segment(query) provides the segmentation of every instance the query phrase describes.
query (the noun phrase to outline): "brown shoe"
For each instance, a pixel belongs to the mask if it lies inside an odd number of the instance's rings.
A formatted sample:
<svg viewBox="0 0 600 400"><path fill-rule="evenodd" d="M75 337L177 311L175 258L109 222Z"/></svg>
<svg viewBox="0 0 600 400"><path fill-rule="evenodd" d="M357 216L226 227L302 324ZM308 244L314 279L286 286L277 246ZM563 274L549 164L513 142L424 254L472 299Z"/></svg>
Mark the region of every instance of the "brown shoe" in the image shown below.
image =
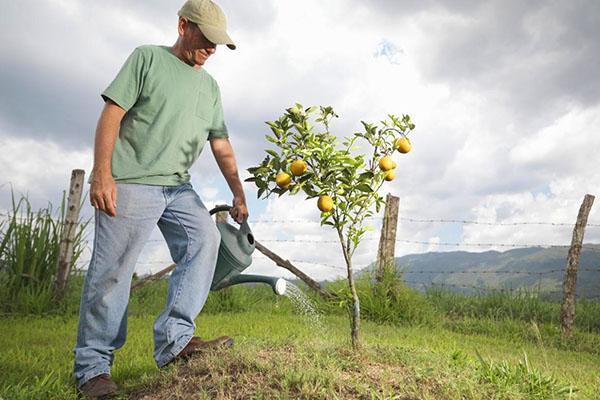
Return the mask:
<svg viewBox="0 0 600 400"><path fill-rule="evenodd" d="M165 366L176 360L185 360L189 359L192 355L200 353L206 350L218 348L231 348L234 342L232 338L227 336L222 336L212 340L208 341L203 341L200 337L194 336L184 348L168 363Z"/></svg>
<svg viewBox="0 0 600 400"><path fill-rule="evenodd" d="M109 398L117 394L118 390L118 386L114 382L109 374L102 374L92 378L79 388L79 393L88 398L95 399L104 399Z"/></svg>

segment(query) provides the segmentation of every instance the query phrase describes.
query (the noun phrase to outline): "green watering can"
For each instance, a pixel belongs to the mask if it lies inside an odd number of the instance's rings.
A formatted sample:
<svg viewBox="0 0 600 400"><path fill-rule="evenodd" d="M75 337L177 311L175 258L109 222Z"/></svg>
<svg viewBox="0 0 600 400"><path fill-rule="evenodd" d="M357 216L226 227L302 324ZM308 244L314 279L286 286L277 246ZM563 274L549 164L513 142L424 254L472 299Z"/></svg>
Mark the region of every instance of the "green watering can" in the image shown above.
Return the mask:
<svg viewBox="0 0 600 400"><path fill-rule="evenodd" d="M221 240L216 267L211 287L212 292L226 287L242 283L266 283L270 285L276 294L281 295L285 293L287 284L285 279L258 275L246 274L241 274L252 262L251 256L255 249L255 239L245 218L238 229L226 222L217 222L216 224L221 236ZM216 207L209 211L210 215L222 211L229 211L232 207L228 205L222 205Z"/></svg>

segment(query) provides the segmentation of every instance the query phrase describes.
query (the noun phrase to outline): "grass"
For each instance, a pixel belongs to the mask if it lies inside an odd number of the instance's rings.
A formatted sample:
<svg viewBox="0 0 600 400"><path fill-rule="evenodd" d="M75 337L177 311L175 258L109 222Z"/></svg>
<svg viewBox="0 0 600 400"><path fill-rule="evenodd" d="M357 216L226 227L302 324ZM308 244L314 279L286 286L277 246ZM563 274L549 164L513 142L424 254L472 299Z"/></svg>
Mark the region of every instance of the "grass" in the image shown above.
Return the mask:
<svg viewBox="0 0 600 400"><path fill-rule="evenodd" d="M535 321L559 325L561 304L557 301L547 300L533 292L523 291L519 293L493 292L468 295L437 289L429 289L426 294L429 301L436 309L451 319L470 318L483 318L497 320ZM600 300L578 299L577 304L577 314L575 324L582 331L600 333Z"/></svg>
<svg viewBox="0 0 600 400"><path fill-rule="evenodd" d="M443 317L440 322L414 323L380 323L364 320L361 332L364 345L360 354L350 353L348 321L342 310L324 315L322 328L311 326L301 315L295 314L287 298L275 297L268 287L234 287L231 291L211 293L205 309L197 321L197 334L207 338L226 334L234 337L237 343L232 350L206 353L187 364L173 365L159 372L152 358L152 323L164 303L165 282L159 282L134 293L130 305L129 332L126 345L117 352L112 374L123 389L122 398L145 399L174 398L269 399L273 398L454 399L560 399L565 398L592 399L600 390L600 358L597 346L599 334L576 330L578 347L556 344L556 334L548 323L533 324L511 319L465 317L453 320ZM31 316L5 316L0 321L0 399L76 398L71 375L73 346L75 342L77 314L66 315ZM224 304L228 304L236 311L224 311Z"/></svg>
<svg viewBox="0 0 600 400"><path fill-rule="evenodd" d="M211 293L197 323L197 334L208 338L226 334L235 337L236 345L230 350L206 353L186 364L171 365L165 370L157 370L152 357L152 323L164 306L168 282L161 280L132 293L129 309L129 333L126 345L118 351L112 373L123 389L121 398L144 399L181 398L257 399L288 398L324 399L593 399L600 390L600 331L594 321L598 316L598 302L579 302L574 336L568 340L562 339L557 323L557 304L535 297L511 298L507 296L467 296L438 291L422 294L404 287L395 275L379 286L373 287L368 278L357 281L363 309L361 336L364 346L358 354L350 352L349 323L345 310L337 304L312 298L323 314L321 327L315 326L293 307L287 298L275 296L267 285L239 286ZM75 343L78 305L83 277L73 276L62 308L28 315L4 313L0 320L0 399L77 398L72 379L72 349ZM329 288L344 299L345 281L331 283Z"/></svg>

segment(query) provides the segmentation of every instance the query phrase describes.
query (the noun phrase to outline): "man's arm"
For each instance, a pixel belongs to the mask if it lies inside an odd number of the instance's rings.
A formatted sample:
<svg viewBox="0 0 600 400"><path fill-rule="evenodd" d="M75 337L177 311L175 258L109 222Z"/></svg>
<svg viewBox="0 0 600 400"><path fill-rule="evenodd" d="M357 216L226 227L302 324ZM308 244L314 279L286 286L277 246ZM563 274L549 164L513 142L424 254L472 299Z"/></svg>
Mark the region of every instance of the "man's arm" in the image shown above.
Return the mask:
<svg viewBox="0 0 600 400"><path fill-rule="evenodd" d="M112 216L116 216L116 208L117 196L116 185L112 176L111 167L111 163L112 155L116 139L118 135L121 121L126 111L110 100L106 100L105 104L97 124L94 151L94 161L93 174L90 191L90 201L92 206L101 210Z"/></svg>
<svg viewBox="0 0 600 400"><path fill-rule="evenodd" d="M238 175L237 166L233 150L228 138L215 138L210 140L210 146L216 161L233 194L233 207L229 214L240 224L248 215L248 213L245 196L242 185Z"/></svg>

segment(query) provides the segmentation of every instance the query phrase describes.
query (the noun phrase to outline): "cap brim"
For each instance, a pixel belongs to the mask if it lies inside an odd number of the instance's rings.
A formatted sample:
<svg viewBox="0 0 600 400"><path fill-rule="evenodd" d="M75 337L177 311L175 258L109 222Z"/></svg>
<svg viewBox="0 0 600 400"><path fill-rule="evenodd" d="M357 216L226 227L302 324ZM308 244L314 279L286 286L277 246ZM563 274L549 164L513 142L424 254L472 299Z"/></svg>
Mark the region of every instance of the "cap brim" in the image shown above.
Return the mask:
<svg viewBox="0 0 600 400"><path fill-rule="evenodd" d="M236 49L236 46L233 41L227 33L223 30L216 28L210 26L197 24L200 29L207 39L216 44L224 44L232 50Z"/></svg>

